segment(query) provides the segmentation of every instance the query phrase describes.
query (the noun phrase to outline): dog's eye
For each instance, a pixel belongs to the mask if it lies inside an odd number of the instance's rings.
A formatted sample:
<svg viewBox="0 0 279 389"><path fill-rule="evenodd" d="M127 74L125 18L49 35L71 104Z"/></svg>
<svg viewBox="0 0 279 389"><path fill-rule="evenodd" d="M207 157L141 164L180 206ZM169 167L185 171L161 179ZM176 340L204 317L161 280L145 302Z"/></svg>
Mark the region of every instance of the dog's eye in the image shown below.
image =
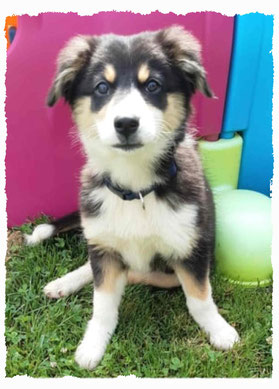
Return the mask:
<svg viewBox="0 0 279 389"><path fill-rule="evenodd" d="M96 89L96 90L99 94L104 95L108 93L109 89L109 87L107 83L103 82L102 82L98 84L95 89Z"/></svg>
<svg viewBox="0 0 279 389"><path fill-rule="evenodd" d="M159 83L158 82L154 80L150 80L147 84L146 86L146 90L151 93L157 92L161 87Z"/></svg>

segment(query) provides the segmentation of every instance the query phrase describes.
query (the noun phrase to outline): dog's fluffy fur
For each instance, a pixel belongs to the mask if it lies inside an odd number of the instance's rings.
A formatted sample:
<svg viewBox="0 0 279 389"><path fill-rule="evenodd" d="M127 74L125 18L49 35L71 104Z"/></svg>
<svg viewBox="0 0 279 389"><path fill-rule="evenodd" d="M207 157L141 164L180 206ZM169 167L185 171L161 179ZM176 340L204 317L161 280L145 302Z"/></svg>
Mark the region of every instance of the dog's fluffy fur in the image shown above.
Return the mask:
<svg viewBox="0 0 279 389"><path fill-rule="evenodd" d="M209 336L210 342L219 349L230 349L238 339L238 333L220 315L212 299L209 274L214 252L215 231L214 210L212 195L204 176L193 137L185 125L189 119L191 98L197 89L208 97L212 95L201 60L199 43L192 35L178 26L126 37L113 35L74 37L59 54L57 73L48 97L48 105L52 107L61 96L70 104L87 159L81 175L80 211L59 220L50 225L39 225L27 239L29 244L34 244L60 231L81 224L84 235L88 242L89 260L85 265L61 278L51 282L44 289L46 295L52 299L69 295L94 279L94 314L88 325L83 339L76 352L76 362L84 368L93 369L101 359L118 320L118 308L126 283L144 283L164 287L182 286L190 314ZM143 198L144 208L141 199L125 201L110 190L106 183L107 177L114 186L137 193L150 188L154 189ZM171 175L169 167L175 163L177 172Z"/></svg>

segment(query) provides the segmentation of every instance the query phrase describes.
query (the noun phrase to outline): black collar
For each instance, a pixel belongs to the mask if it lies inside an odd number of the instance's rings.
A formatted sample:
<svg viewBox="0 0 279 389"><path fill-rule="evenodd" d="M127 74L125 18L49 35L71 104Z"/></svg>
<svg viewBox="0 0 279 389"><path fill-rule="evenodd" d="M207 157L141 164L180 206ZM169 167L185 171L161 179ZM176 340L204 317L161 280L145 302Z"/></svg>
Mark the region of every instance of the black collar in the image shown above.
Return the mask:
<svg viewBox="0 0 279 389"><path fill-rule="evenodd" d="M134 192L130 190L124 189L120 187L117 185L112 184L111 180L107 175L104 179L104 183L110 191L117 195L118 196L123 200L128 200L141 199L156 189L159 185L155 184L149 187L138 192ZM177 167L175 162L173 158L170 164L168 170L170 178L174 178L176 176L177 172Z"/></svg>

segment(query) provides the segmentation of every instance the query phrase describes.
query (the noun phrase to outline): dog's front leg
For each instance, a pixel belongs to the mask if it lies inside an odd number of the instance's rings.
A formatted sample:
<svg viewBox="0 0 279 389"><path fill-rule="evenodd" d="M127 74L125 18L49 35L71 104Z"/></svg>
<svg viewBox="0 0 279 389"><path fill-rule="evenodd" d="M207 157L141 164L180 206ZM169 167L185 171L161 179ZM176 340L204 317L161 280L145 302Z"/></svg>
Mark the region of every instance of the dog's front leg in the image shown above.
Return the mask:
<svg viewBox="0 0 279 389"><path fill-rule="evenodd" d="M175 267L176 274L181 283L186 299L188 308L190 313L194 319L205 332L209 335L210 343L218 349L226 350L232 348L235 343L239 340L238 334L234 328L226 322L226 321L218 312L218 310L213 300L211 292L211 287L208 275L208 273L204 276L202 280L198 280L194 273L188 270L187 267L182 264Z"/></svg>
<svg viewBox="0 0 279 389"><path fill-rule="evenodd" d="M93 314L92 318L88 323L86 331L83 340L76 350L75 359L79 366L90 370L95 368L103 357L107 345L117 325L118 317L118 309L127 280L127 273L118 255L98 248L90 245L89 250L94 279Z"/></svg>

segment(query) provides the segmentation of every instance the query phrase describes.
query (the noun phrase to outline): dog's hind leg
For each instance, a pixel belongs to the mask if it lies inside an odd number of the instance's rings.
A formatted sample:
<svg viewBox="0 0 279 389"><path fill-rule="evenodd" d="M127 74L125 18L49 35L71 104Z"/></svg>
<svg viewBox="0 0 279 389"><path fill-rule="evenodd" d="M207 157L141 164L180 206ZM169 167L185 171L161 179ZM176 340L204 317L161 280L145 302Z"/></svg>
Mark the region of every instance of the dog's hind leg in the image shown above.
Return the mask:
<svg viewBox="0 0 279 389"><path fill-rule="evenodd" d="M93 281L93 274L91 266L89 260L86 264L71 272L47 284L44 288L44 294L49 298L57 299L58 298L65 297L79 290L84 286L89 283Z"/></svg>
<svg viewBox="0 0 279 389"><path fill-rule="evenodd" d="M161 288L171 288L181 286L181 284L175 273L172 274L166 273L159 271L154 271L147 273L142 273L134 271L129 270L128 273L128 283L131 284L142 284L149 285Z"/></svg>
<svg viewBox="0 0 279 389"><path fill-rule="evenodd" d="M35 227L31 235L26 234L24 235L26 244L29 245L35 245L61 232L64 232L80 227L80 215L79 211L77 211L56 220L50 223L41 224Z"/></svg>

